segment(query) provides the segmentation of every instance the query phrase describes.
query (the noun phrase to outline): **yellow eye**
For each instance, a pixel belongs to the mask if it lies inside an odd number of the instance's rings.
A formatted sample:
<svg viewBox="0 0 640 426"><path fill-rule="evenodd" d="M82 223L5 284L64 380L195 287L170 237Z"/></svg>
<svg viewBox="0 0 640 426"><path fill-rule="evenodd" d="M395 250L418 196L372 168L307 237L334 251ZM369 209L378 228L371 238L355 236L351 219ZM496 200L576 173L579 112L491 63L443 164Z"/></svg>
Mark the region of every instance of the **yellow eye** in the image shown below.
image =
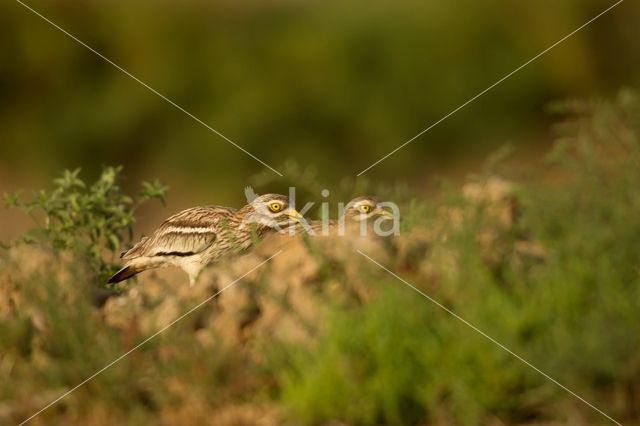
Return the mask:
<svg viewBox="0 0 640 426"><path fill-rule="evenodd" d="M275 213L275 212L279 212L282 208L283 207L281 203L272 203L268 206L271 211Z"/></svg>
<svg viewBox="0 0 640 426"><path fill-rule="evenodd" d="M369 213L371 209L371 206L366 204L361 206L360 207L360 211L364 213Z"/></svg>

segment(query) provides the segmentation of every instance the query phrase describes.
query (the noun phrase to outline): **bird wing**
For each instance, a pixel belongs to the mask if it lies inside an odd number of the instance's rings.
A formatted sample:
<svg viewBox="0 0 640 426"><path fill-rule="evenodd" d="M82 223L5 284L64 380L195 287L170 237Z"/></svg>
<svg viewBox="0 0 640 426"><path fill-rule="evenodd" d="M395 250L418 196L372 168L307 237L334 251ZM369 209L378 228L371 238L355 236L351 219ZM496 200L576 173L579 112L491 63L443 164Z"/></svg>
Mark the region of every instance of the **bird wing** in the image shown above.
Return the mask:
<svg viewBox="0 0 640 426"><path fill-rule="evenodd" d="M216 206L207 206L205 207L195 207L180 212L168 218L154 231L152 235L143 239L122 255L122 259L130 259L142 256L188 256L199 253L209 247L216 239L219 233L225 229L225 223L235 214L235 209Z"/></svg>

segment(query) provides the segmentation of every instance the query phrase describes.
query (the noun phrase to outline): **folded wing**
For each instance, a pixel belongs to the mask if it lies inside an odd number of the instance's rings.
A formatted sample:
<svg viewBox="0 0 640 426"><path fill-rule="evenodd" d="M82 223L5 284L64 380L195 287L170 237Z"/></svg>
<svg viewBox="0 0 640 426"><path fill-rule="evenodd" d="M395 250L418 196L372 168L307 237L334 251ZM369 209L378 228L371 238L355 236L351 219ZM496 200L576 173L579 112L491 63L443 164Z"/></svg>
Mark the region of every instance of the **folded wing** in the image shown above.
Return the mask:
<svg viewBox="0 0 640 426"><path fill-rule="evenodd" d="M190 256L202 252L214 243L219 233L225 229L225 225L234 213L236 209L214 206L198 207L185 210L170 217L150 236L144 238L132 248L122 255L122 259L131 259L144 256Z"/></svg>

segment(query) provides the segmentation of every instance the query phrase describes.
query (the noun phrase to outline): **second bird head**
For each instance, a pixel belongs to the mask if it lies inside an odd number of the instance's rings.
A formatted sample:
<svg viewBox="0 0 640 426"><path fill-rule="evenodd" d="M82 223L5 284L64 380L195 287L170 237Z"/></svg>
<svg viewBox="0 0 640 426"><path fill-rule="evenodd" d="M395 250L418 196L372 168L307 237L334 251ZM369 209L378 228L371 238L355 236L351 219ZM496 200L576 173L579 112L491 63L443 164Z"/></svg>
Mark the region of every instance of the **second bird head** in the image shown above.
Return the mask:
<svg viewBox="0 0 640 426"><path fill-rule="evenodd" d="M346 206L344 213L345 217L349 220L356 221L375 219L379 217L385 220L393 220L394 216L392 213L384 209L382 204L377 197L369 196L363 196L352 199Z"/></svg>

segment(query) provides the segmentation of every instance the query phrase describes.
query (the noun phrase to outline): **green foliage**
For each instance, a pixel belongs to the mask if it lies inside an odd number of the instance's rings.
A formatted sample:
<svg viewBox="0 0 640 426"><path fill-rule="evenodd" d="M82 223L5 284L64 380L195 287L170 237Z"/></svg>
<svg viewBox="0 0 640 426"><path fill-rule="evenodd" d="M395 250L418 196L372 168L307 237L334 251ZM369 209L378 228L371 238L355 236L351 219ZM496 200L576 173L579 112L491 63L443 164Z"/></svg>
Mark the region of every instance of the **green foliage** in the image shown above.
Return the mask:
<svg viewBox="0 0 640 426"><path fill-rule="evenodd" d="M521 218L514 229L498 235L489 248L500 249L499 265L487 263L486 249L476 237L496 231L494 219L448 190L441 194L441 209L461 209L474 212L474 218L457 229L431 213L427 204L416 201L408 212L406 235L421 224L433 230L446 229L447 240L441 239L426 253L436 270L437 284L417 273L408 281L615 418L635 418L640 386L640 252L637 245L640 240L640 169L638 101L632 93L622 91L616 102L568 102L563 106L564 122L558 126L558 140L549 171L560 184L543 179L524 183L517 193ZM366 263L361 266L377 296L374 301L360 307L338 306L327 320L321 337L308 350L286 346L277 363L284 401L292 417L304 424L319 424L328 419L359 425L396 424L487 424L493 416L510 425L537 419L567 420L567 406L582 413L585 423L607 423L597 413L396 279ZM540 242L546 251L542 262L525 266L514 250L513 238ZM437 252L454 253L454 263L438 262Z"/></svg>
<svg viewBox="0 0 640 426"><path fill-rule="evenodd" d="M269 418L276 424L435 425L523 424L544 423L609 424L608 420L426 298L360 256L341 258L337 242L328 253L293 253L295 268L265 268L246 290L251 294L248 316L273 334L251 336L252 323L241 329L240 344L222 350L215 332L217 324L229 334L234 304L243 306L242 291L225 293L219 305L186 318L60 402L61 410L42 413L43 420L64 419L90 425L97 415L102 423L119 424L218 422L217 408L271 404L281 416ZM442 185L436 201L415 199L403 208L403 235L389 244L388 265L417 288L622 423L637 423L640 389L640 215L639 119L637 99L624 91L614 102L570 102L562 104L563 123L557 127L557 147L534 179L520 182L506 201L517 204L517 220L506 226L500 219L500 200L481 203L465 197L455 185ZM212 286L183 291L149 280L147 291L131 292L107 303L115 312L94 307L81 284L92 280L74 263L35 261L46 273L27 275L29 254L9 260L0 269L0 352L8 380L0 383L0 397L7 407L24 407L36 395L41 407L126 351L164 324L165 316L176 316L198 303L183 297L201 289L200 297L207 297L225 283L213 280ZM41 200L89 196L95 185L79 184L77 173L68 173L56 182L56 198L49 192ZM488 188L502 151L473 182L477 188ZM122 195L106 197L135 209L139 201L165 192L154 184L140 200L122 201ZM46 211L9 195L9 202L26 209L42 221ZM228 424L255 424L264 416L232 418ZM75 239L61 238L57 244L83 253ZM333 262L328 268L304 262L324 255ZM305 175L304 186L317 197L315 175ZM347 291L357 292L364 283L366 298L343 297ZM539 244L543 249L533 259L522 249ZM265 303L261 297L282 299L280 311ZM45 230L37 238L52 246L54 234ZM278 286L293 274L300 287ZM50 223L67 232L57 214L51 213ZM304 344L292 322L304 323ZM109 252L107 237L95 242ZM41 389L55 390L52 396L42 397ZM78 235L91 234L86 226L78 229ZM30 412L11 417L15 424ZM64 202L42 203L60 208ZM291 164L289 171L305 174ZM281 315L290 321L278 324Z"/></svg>
<svg viewBox="0 0 640 426"><path fill-rule="evenodd" d="M39 190L30 201L22 201L18 194L4 194L4 200L7 206L19 208L32 217L37 226L20 239L24 242L43 244L57 251L70 250L80 255L89 262L99 281L103 282L114 269L113 261L126 239L130 239L136 210L144 203L155 198L163 202L167 187L157 181L152 183L143 182L141 191L134 197L125 194L119 184L122 167L105 167L97 180L89 185L79 177L80 169L71 171L65 170L59 178L54 179L52 191Z"/></svg>
<svg viewBox="0 0 640 426"><path fill-rule="evenodd" d="M536 405L546 401L544 393L534 397L518 393L544 384L544 380L442 311L400 282L384 279L372 284L380 289L379 297L372 303L355 310L338 309L329 320L327 333L309 351L292 350L288 365L282 369L283 398L295 418L306 424L315 424L324 419L337 419L351 424L366 425L389 424L420 424L430 419L435 422L438 414L462 424L476 424L486 411L513 420L535 412ZM474 314L467 307L465 315ZM495 324L486 328L495 330Z"/></svg>

